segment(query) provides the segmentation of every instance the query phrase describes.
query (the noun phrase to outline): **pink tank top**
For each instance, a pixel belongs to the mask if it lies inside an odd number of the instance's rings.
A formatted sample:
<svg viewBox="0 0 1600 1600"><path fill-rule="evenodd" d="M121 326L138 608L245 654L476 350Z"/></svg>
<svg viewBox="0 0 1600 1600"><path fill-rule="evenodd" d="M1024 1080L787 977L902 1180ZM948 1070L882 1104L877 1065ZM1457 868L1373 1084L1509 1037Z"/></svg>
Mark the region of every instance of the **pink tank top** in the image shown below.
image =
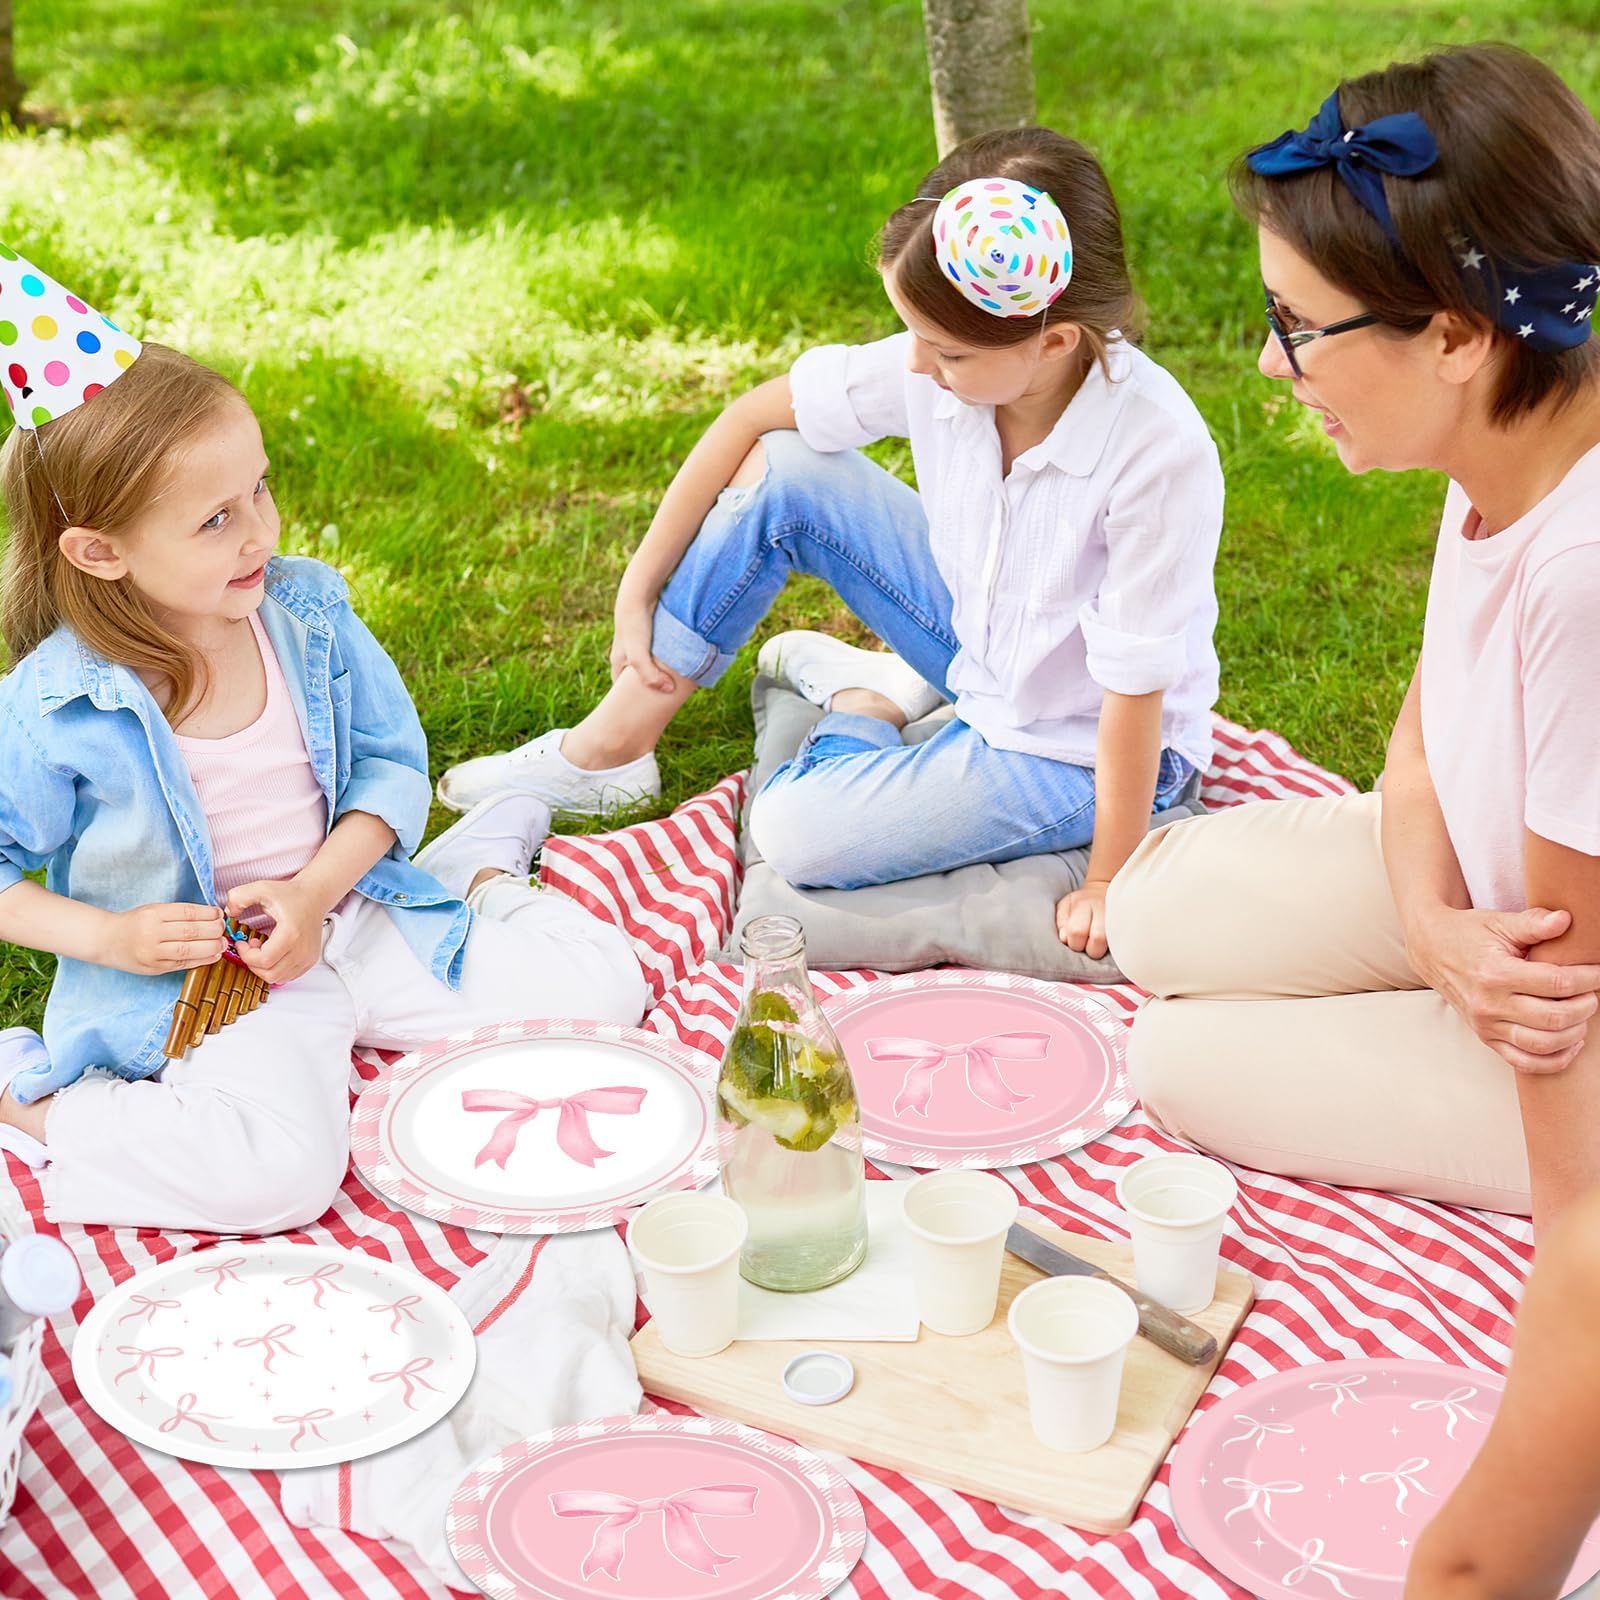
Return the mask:
<svg viewBox="0 0 1600 1600"><path fill-rule="evenodd" d="M289 879L308 863L324 841L327 831L326 802L311 766L304 739L277 655L257 615L249 618L266 674L266 707L253 723L233 734L215 739L176 736L210 828L216 892L222 901L233 888L252 881ZM272 927L271 918L259 913L243 920L265 932Z"/></svg>

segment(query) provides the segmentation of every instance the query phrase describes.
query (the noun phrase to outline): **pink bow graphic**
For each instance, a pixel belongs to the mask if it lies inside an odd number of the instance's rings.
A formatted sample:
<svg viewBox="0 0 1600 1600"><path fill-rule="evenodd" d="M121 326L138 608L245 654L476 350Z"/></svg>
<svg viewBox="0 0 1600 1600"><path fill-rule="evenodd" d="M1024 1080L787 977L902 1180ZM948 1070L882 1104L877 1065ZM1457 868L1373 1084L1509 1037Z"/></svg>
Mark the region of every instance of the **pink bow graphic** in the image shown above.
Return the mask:
<svg viewBox="0 0 1600 1600"><path fill-rule="evenodd" d="M178 1300L169 1298L153 1299L140 1293L135 1293L130 1298L130 1304L135 1308L118 1319L118 1325L142 1316L146 1317L148 1323L152 1322L156 1311L166 1309L179 1309L181 1304Z"/></svg>
<svg viewBox="0 0 1600 1600"><path fill-rule="evenodd" d="M313 1273L288 1278L284 1280L286 1286L313 1285L314 1306L319 1309L323 1306L322 1294L325 1287L340 1292L350 1292L331 1280L344 1269L342 1263L327 1263L320 1267Z"/></svg>
<svg viewBox="0 0 1600 1600"><path fill-rule="evenodd" d="M419 1324L421 1320L410 1308L421 1303L421 1296L414 1294L407 1294L389 1304L375 1304L368 1307L369 1313L392 1313L391 1332L398 1332L403 1317Z"/></svg>
<svg viewBox="0 0 1600 1600"><path fill-rule="evenodd" d="M1366 1577L1375 1576L1367 1571L1325 1559L1325 1542L1319 1538L1310 1538L1299 1551L1300 1565L1286 1572L1281 1580L1286 1587L1297 1587L1307 1576L1319 1576L1325 1579L1339 1595L1355 1600L1339 1581L1338 1574Z"/></svg>
<svg viewBox="0 0 1600 1600"><path fill-rule="evenodd" d="M543 1110L558 1110L557 1145L574 1161L592 1168L596 1161L615 1153L601 1149L591 1137L587 1119L589 1114L635 1115L647 1093L645 1088L616 1086L588 1091L568 1097L539 1100L509 1091L473 1090L462 1092L462 1108L467 1112L498 1111L506 1113L476 1157L474 1167L491 1160L503 1169L515 1148L522 1128Z"/></svg>
<svg viewBox="0 0 1600 1600"><path fill-rule="evenodd" d="M871 1060L885 1062L911 1061L894 1102L891 1115L898 1116L907 1111L925 1117L937 1074L953 1057L965 1055L967 1088L977 1099L994 1109L1009 1112L1035 1096L1012 1090L999 1073L998 1056L1021 1061L1041 1061L1047 1056L1050 1035L1042 1032L1020 1031L990 1035L966 1044L943 1045L915 1037L894 1036L867 1040L864 1047Z"/></svg>
<svg viewBox="0 0 1600 1600"><path fill-rule="evenodd" d="M418 1385L436 1393L440 1392L419 1375L432 1365L432 1358L416 1357L395 1371L370 1375L369 1381L380 1383L399 1380L402 1384L404 1403L408 1409L416 1409L413 1399L413 1386Z"/></svg>
<svg viewBox="0 0 1600 1600"><path fill-rule="evenodd" d="M158 1431L164 1434L173 1431L183 1422L191 1422L211 1441L221 1443L201 1419L214 1420L227 1420L219 1415L198 1412L193 1409L197 1403L197 1394L185 1393L179 1397L174 1415L158 1425Z"/></svg>
<svg viewBox="0 0 1600 1600"><path fill-rule="evenodd" d="M220 1293L225 1282L240 1282L234 1269L246 1265L245 1258L235 1257L222 1262L195 1268L198 1275L217 1274L214 1286L215 1293Z"/></svg>
<svg viewBox="0 0 1600 1600"><path fill-rule="evenodd" d="M156 1378L154 1364L157 1359L168 1359L182 1356L183 1350L179 1347L165 1347L147 1348L126 1345L114 1347L117 1354L135 1357L133 1364L115 1375L113 1381L118 1383L125 1377L140 1370L141 1366L149 1366L148 1376L153 1384Z"/></svg>
<svg viewBox="0 0 1600 1600"><path fill-rule="evenodd" d="M296 1449L307 1431L316 1437L319 1441L326 1442L316 1424L321 1420L331 1418L335 1413L331 1408L316 1408L301 1415L278 1415L273 1418L274 1422L286 1425L296 1425L296 1432L290 1442L291 1451Z"/></svg>
<svg viewBox="0 0 1600 1600"><path fill-rule="evenodd" d="M293 1357L298 1355L281 1342L295 1331L295 1324L281 1323L260 1335L234 1339L234 1347L247 1348L254 1345L260 1345L264 1348L263 1371L273 1372L272 1360L275 1356L281 1354Z"/></svg>
<svg viewBox="0 0 1600 1600"><path fill-rule="evenodd" d="M715 1577L719 1565L739 1559L713 1550L696 1521L701 1516L743 1516L752 1514L759 1491L755 1486L729 1484L694 1487L669 1496L636 1501L625 1496L601 1491L560 1492L549 1495L550 1508L557 1517L599 1516L603 1518L579 1571L585 1582L596 1571L616 1580L625 1555L627 1535L646 1513L660 1512L663 1517L663 1535L667 1550L681 1565Z"/></svg>
<svg viewBox="0 0 1600 1600"><path fill-rule="evenodd" d="M1428 1458L1412 1457L1390 1471L1380 1471L1360 1474L1360 1482L1367 1484L1387 1483L1396 1490L1395 1510L1403 1513L1408 1491L1414 1491L1423 1496L1434 1498L1439 1497L1416 1480L1416 1474L1428 1468L1430 1463Z"/></svg>

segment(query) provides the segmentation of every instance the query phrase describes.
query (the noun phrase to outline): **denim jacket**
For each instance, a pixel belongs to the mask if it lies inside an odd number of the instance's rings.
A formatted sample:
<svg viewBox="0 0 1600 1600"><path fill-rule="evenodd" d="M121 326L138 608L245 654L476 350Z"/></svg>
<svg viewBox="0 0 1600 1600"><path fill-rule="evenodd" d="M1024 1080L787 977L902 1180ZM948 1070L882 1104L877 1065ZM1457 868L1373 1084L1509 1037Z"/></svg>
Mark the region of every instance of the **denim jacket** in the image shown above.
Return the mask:
<svg viewBox="0 0 1600 1600"><path fill-rule="evenodd" d="M134 671L100 658L61 626L0 681L0 894L43 865L51 891L116 913L157 901L217 904L208 824L174 734L154 699ZM425 738L413 703L394 665L348 604L346 583L333 569L307 557L277 557L268 564L260 617L284 673L331 825L352 809L377 815L395 831L398 841L355 886L357 893L385 905L423 968L454 989L472 914L461 900L407 860L422 838L431 799ZM16 1085L19 1099L31 1100L98 1067L133 1080L159 1071L171 1011L183 974L141 975L62 958L43 1021L51 1068Z"/></svg>

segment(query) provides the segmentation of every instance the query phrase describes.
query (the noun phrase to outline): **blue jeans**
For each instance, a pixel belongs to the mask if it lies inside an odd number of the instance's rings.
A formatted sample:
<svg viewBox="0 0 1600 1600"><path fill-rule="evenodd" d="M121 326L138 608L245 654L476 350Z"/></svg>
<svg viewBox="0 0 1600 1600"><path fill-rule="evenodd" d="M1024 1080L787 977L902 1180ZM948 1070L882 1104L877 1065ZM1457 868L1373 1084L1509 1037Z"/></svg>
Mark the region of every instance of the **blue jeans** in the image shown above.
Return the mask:
<svg viewBox="0 0 1600 1600"><path fill-rule="evenodd" d="M659 598L652 647L657 659L703 686L713 684L762 622L792 572L825 579L851 611L922 676L943 691L956 650L950 594L933 561L922 504L916 491L857 452L817 453L791 431L765 434L766 472L757 484L724 490ZM789 882L802 887L857 888L960 867L1085 846L1093 837L1095 798L1093 769L991 746L973 729L955 718L924 742L906 745L897 729L874 717L832 712L818 721L795 758L776 771L752 804L749 826L762 856ZM1161 758L1153 810L1163 811L1179 797L1192 768L1170 749Z"/></svg>

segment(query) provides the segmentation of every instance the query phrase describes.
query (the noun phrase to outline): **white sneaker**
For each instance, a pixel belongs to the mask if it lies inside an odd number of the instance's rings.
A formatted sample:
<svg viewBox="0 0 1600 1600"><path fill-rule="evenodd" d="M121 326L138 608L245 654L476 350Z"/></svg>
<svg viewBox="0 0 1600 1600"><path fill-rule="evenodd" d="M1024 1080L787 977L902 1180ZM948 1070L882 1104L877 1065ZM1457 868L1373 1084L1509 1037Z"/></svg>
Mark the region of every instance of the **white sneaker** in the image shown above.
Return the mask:
<svg viewBox="0 0 1600 1600"><path fill-rule="evenodd" d="M450 810L467 811L496 795L508 791L534 796L547 804L556 815L599 818L660 795L660 775L653 752L616 767L592 772L576 767L561 754L560 742L567 729L555 729L517 748L464 762L444 772L436 788L440 802Z"/></svg>
<svg viewBox="0 0 1600 1600"><path fill-rule="evenodd" d="M941 704L945 697L893 652L864 650L821 632L794 629L777 635L763 643L758 654L759 671L792 687L807 700L827 710L834 693L851 688L869 689L887 698L905 714L908 722L920 719Z"/></svg>
<svg viewBox="0 0 1600 1600"><path fill-rule="evenodd" d="M534 853L549 834L552 812L548 804L533 794L505 790L478 804L414 856L414 863L454 893L465 896L475 875L484 868L495 868L512 878L527 879Z"/></svg>

